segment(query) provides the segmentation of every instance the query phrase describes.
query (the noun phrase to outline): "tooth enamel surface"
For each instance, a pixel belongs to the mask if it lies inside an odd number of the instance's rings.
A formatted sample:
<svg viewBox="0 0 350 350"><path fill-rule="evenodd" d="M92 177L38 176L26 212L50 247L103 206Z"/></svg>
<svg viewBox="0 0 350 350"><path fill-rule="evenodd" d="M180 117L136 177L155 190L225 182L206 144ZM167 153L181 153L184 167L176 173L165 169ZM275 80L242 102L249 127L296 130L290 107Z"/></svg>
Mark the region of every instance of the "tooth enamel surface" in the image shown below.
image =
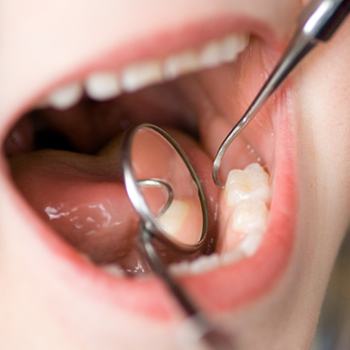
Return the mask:
<svg viewBox="0 0 350 350"><path fill-rule="evenodd" d="M250 234L245 237L242 241L239 246L239 250L248 257L254 255L258 248L262 240L263 235L260 233L256 233L254 234Z"/></svg>
<svg viewBox="0 0 350 350"><path fill-rule="evenodd" d="M220 266L220 256L217 254L213 254L208 256L202 256L190 262L185 261L183 262L171 265L171 272L177 275L186 274L191 274L193 275L201 273L212 270Z"/></svg>
<svg viewBox="0 0 350 350"><path fill-rule="evenodd" d="M69 85L64 86L54 91L48 98L48 105L60 110L68 109L69 108L76 104L81 97L83 91L82 86L78 83L74 83Z"/></svg>
<svg viewBox="0 0 350 350"><path fill-rule="evenodd" d="M265 203L260 200L244 200L236 206L233 212L231 224L230 231L234 232L238 232L246 234L255 233L259 233L263 232L266 228L267 221L268 215L268 210Z"/></svg>
<svg viewBox="0 0 350 350"><path fill-rule="evenodd" d="M221 53L222 61L227 62L233 61L237 56L248 44L248 36L244 35L233 35L226 37L221 43L220 48L221 46Z"/></svg>
<svg viewBox="0 0 350 350"><path fill-rule="evenodd" d="M198 58L194 51L188 51L175 55L171 56L165 60L163 70L164 68L164 75L166 79L172 79L178 77L179 75L192 72L200 68Z"/></svg>
<svg viewBox="0 0 350 350"><path fill-rule="evenodd" d="M189 214L190 210L189 204L183 201L179 200L174 200L166 212L162 216L158 218L158 223L162 229L170 235L176 237L179 231L185 222L188 214Z"/></svg>
<svg viewBox="0 0 350 350"><path fill-rule="evenodd" d="M269 176L262 166L257 163L252 163L243 170L232 170L227 179L223 195L223 202L226 218L225 231L221 241L221 248L224 254L239 252L245 256L250 256L254 254L258 248L267 226L269 211L268 207L271 195L271 188Z"/></svg>
<svg viewBox="0 0 350 350"><path fill-rule="evenodd" d="M116 97L121 91L119 82L116 74L106 72L104 73L97 73L90 75L87 79L85 83L85 89L89 97L95 100L101 101L112 98Z"/></svg>
<svg viewBox="0 0 350 350"><path fill-rule="evenodd" d="M218 254L214 253L210 255L205 255L198 258L192 261L183 261L179 263L172 264L170 267L171 273L177 275L197 275L206 272L211 271L219 267L234 263L239 261L250 254L252 250L255 246L253 241L247 241L242 248L229 252L222 254Z"/></svg>
<svg viewBox="0 0 350 350"><path fill-rule="evenodd" d="M224 190L227 204L229 206L235 206L243 200L260 200L266 203L270 200L270 192L269 176L263 168L257 162L249 165L243 170L236 169L231 171L228 176Z"/></svg>
<svg viewBox="0 0 350 350"><path fill-rule="evenodd" d="M133 65L127 68L122 72L121 77L121 82L123 90L128 91L126 92L131 92L151 84L158 82L162 80L162 71L161 64L155 60L151 62L147 62Z"/></svg>
<svg viewBox="0 0 350 350"><path fill-rule="evenodd" d="M211 42L206 46L202 49L199 55L199 59L200 65L204 68L209 68L214 67L220 64L222 60L220 43L216 42Z"/></svg>
<svg viewBox="0 0 350 350"><path fill-rule="evenodd" d="M238 54L246 48L249 42L249 36L246 34L232 34L220 39L208 42L199 49L188 49L182 52L176 53L165 58L142 62L128 66L123 70L117 74L112 72L99 72L91 74L85 81L84 85L87 95L94 100L101 101L113 98L119 95L121 91L132 92L152 84L176 78L180 75L197 71L207 68L211 68L236 59ZM37 108L44 108L48 106L61 110L68 109L78 102L82 95L83 91L82 85L78 83L72 83L56 90L46 99L37 104Z"/></svg>
<svg viewBox="0 0 350 350"><path fill-rule="evenodd" d="M103 270L110 275L119 277L124 276L124 273L120 266L116 264L108 264L108 265L101 266Z"/></svg>

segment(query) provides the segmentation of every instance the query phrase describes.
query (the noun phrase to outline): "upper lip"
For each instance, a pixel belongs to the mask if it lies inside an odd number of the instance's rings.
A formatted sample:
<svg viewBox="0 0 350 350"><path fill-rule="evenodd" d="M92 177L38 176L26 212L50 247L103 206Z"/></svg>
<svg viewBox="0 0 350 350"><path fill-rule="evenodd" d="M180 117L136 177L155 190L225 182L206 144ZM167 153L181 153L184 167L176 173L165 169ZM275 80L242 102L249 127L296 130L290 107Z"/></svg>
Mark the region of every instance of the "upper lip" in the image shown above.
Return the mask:
<svg viewBox="0 0 350 350"><path fill-rule="evenodd" d="M31 106L38 97L45 95L48 91L64 82L74 79L78 79L90 72L99 69L115 68L123 65L127 62L161 55L173 51L193 46L197 43L235 31L242 31L252 33L258 33L271 43L276 43L276 37L268 25L252 18L234 16L222 16L218 18L182 25L172 30L168 29L146 38L139 38L122 46L112 45L85 62L76 63L68 66L64 75L52 74L49 79L38 85L37 89L26 96L23 103L9 113L10 117L5 120L1 131L0 140L6 135L11 124L20 115ZM59 279L69 284L73 281L79 288L92 295L101 295L121 307L136 309L140 312L160 318L169 318L173 313L173 307L159 282L155 279L149 279L145 281L110 278L106 276L101 276L97 269L89 267L83 261L72 256L71 252L57 237L53 237L41 223L30 212L29 217L32 224L27 230L31 236L39 238L38 242L44 241L52 254L47 255L51 266ZM294 224L293 216L295 211L291 209L291 213L285 215L277 212L269 231L276 231L282 225L281 220L283 220L285 235L281 234L280 241L273 242L278 253L275 257L276 261L266 266L265 270L261 271L261 278L239 286L239 276L256 270L259 266L259 262L270 259L268 245L265 245L258 255L247 261L198 276L184 278L183 283L199 298L199 303L207 309L216 310L225 310L260 293L271 285L286 264L291 246L291 234ZM282 181L291 181L288 196L279 195L278 201L288 202L288 207L294 207L295 203L293 177L293 165L287 162L293 159L294 155L286 154L277 165L280 169L280 176L277 180L276 188L280 187ZM282 142L291 142L292 137L286 124L282 129L288 137ZM69 261L71 266L62 273L61 267L63 261ZM6 192L12 200L16 194L11 190ZM2 170L1 174L3 183L9 183ZM217 296L217 292L222 296L214 300L207 295ZM5 169L5 164L2 160L1 168ZM205 293L201 290L205 285ZM9 185L8 189L13 187Z"/></svg>
<svg viewBox="0 0 350 350"><path fill-rule="evenodd" d="M212 39L216 39L233 32L241 32L256 35L274 47L282 47L282 41L267 23L262 21L257 18L237 15L220 15L214 18L213 17L202 20L179 24L173 27L160 30L154 33L138 34L127 42L117 45L114 40L107 44L100 50L94 51L92 55L82 61L72 55L70 62L63 67L52 72L41 81L38 75L36 87L30 91L24 91L21 103L9 101L8 110L6 103L2 114L6 116L0 131L0 141L6 136L12 124L39 100L44 97L55 88L67 82L78 80L94 71L103 70L117 70L129 63L162 56L201 44Z"/></svg>

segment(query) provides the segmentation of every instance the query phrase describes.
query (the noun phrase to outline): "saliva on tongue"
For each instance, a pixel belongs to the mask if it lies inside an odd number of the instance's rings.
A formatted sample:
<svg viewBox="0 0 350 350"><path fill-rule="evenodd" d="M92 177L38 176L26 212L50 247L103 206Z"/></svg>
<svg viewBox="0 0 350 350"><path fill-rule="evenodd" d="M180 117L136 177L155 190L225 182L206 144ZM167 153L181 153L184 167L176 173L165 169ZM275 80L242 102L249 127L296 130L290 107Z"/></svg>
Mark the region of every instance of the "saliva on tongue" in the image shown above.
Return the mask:
<svg viewBox="0 0 350 350"><path fill-rule="evenodd" d="M23 195L41 217L66 241L98 265L118 264L124 271L131 274L149 271L146 260L140 252L138 245L139 217L131 205L123 184L120 159L120 137L117 137L96 155L89 155L57 150L41 150L12 157L10 161L14 179ZM137 147L150 150L147 154L135 158L135 169L143 169L139 178L153 177L155 168L160 176L170 179L174 188L175 198L170 208L160 220L160 225L169 230L170 234L183 236L197 234L201 221L195 216L199 206L193 200L193 193L189 193L180 168L167 151L158 144L152 144L152 140L145 137ZM209 178L209 159L198 146L194 147L194 141L176 131L182 142L182 146L189 149L189 155L200 177L205 173L205 178ZM164 248L160 244L162 259L169 263L184 259L192 259L202 253L209 253L212 247L205 246L203 251L189 256L184 256L178 252ZM154 189L145 189L146 199L156 204L155 213L165 200L164 194Z"/></svg>

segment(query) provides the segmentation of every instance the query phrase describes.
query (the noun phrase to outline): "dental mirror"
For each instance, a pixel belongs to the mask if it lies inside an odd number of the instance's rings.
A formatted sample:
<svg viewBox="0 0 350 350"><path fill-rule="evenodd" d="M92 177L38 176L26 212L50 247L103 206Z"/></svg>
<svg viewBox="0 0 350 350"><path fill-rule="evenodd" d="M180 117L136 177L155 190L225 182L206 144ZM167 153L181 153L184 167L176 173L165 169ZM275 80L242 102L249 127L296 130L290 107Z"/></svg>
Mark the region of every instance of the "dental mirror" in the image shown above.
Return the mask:
<svg viewBox="0 0 350 350"><path fill-rule="evenodd" d="M142 124L128 131L124 138L122 149L124 177L126 189L130 200L135 209L140 216L145 227L153 237L165 244L181 251L190 252L198 250L202 245L206 237L208 222L208 215L205 197L200 181L186 156L178 144L166 131L152 124Z"/></svg>
<svg viewBox="0 0 350 350"><path fill-rule="evenodd" d="M172 137L164 130L152 124L142 124L126 132L122 145L122 162L125 186L129 199L140 217L140 230L139 241L141 250L145 254L152 269L161 279L187 315L187 321L192 325L191 330L197 340L205 343L210 349L223 350L233 349L232 339L208 319L168 270L162 258L162 252L156 248L155 240L167 246L173 250L188 253L196 252L201 248L206 239L208 224L208 214L206 201L200 181L182 149Z"/></svg>

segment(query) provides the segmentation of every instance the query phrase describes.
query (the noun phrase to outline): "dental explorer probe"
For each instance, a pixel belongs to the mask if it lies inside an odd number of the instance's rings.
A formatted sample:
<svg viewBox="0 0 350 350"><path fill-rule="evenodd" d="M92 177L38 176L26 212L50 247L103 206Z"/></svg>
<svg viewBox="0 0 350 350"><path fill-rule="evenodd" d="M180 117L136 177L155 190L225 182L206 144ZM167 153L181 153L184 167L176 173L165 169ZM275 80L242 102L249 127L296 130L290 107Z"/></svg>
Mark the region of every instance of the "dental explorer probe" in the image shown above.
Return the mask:
<svg viewBox="0 0 350 350"><path fill-rule="evenodd" d="M277 89L289 74L306 55L321 41L328 41L334 34L350 12L350 0L313 0L305 9L302 13L299 19L299 25L295 34L279 62L240 120L234 126L227 135L219 147L213 162L212 176L215 183L218 187L223 187L223 183L220 179L219 173L223 157L233 141L238 135L249 123L254 117L266 101Z"/></svg>

